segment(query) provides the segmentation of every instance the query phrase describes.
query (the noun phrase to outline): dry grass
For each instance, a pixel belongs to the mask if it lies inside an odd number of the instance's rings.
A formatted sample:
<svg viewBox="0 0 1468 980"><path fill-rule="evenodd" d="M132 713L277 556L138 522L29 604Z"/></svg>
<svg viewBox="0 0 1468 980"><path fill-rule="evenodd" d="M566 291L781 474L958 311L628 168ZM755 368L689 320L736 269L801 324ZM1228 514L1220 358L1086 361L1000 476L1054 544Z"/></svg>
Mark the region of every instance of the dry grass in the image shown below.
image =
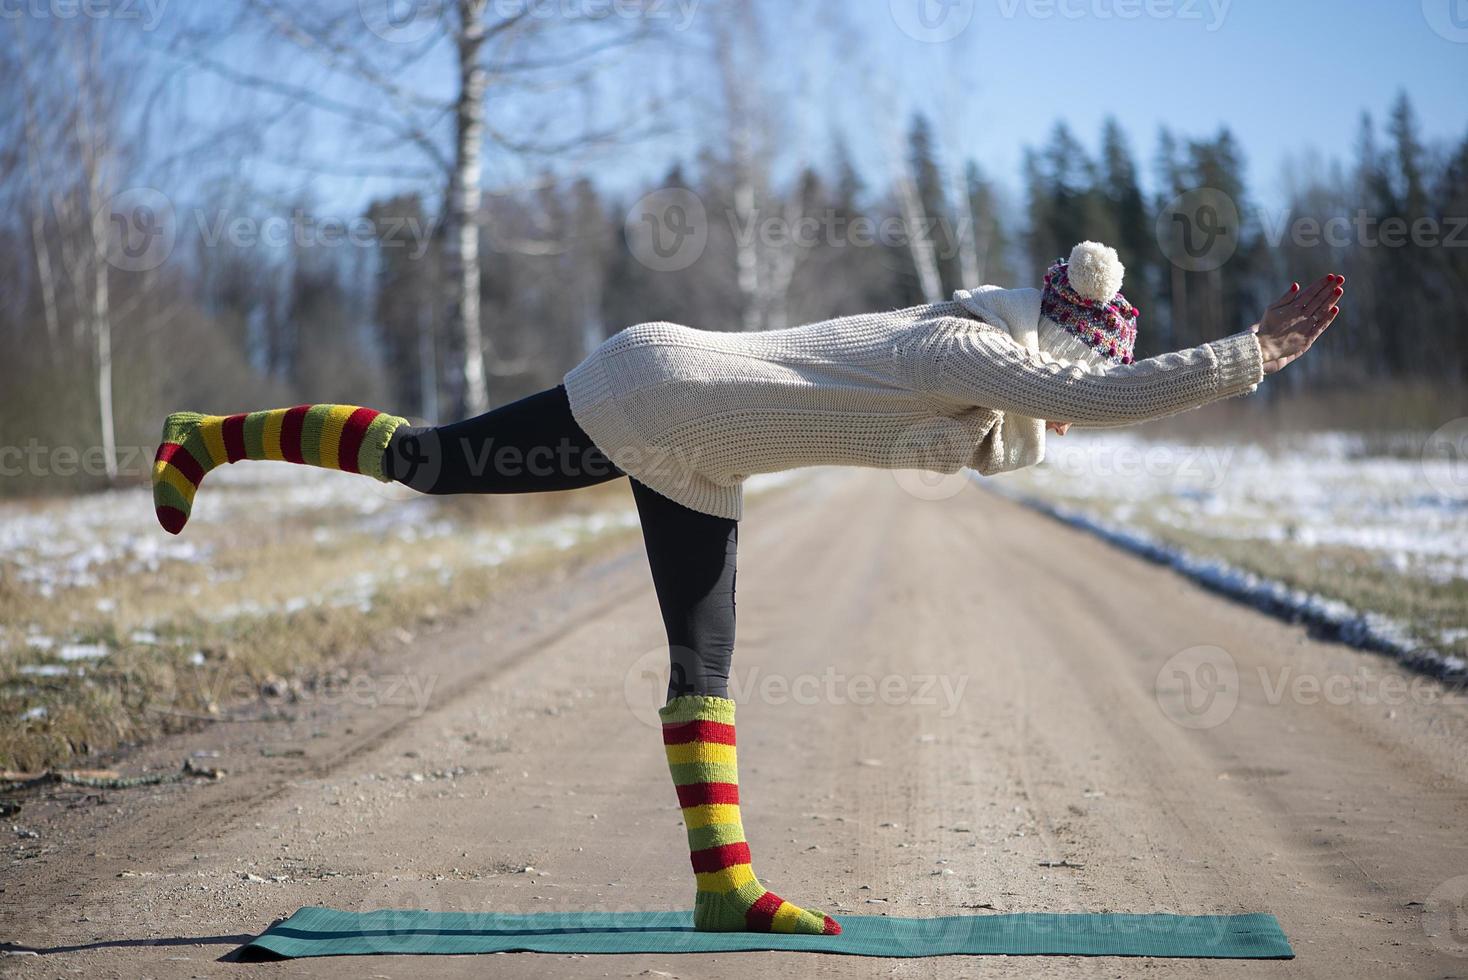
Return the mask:
<svg viewBox="0 0 1468 980"><path fill-rule="evenodd" d="M1468 580L1459 579L1443 582L1404 575L1383 566L1378 555L1351 548L1311 546L1257 539L1242 540L1224 539L1143 521L1141 529L1192 554L1222 560L1234 566L1300 590L1342 600L1358 610L1383 614L1402 624L1417 644L1446 653L1468 658L1468 634L1449 644L1441 640L1446 631L1462 631L1468 603Z"/></svg>
<svg viewBox="0 0 1468 980"><path fill-rule="evenodd" d="M624 541L636 524L588 525L575 516L625 513L632 503L624 486L612 485L572 494L435 500L417 538L360 527L325 510L309 510L280 519L187 529L209 547L208 561L167 559L143 574L119 559L93 568L96 583L43 592L0 562L0 621L13 626L0 635L0 768L31 770L65 764L193 725L285 688L326 684L345 665L366 662L427 624L463 615L512 578ZM95 661L65 663L58 655L61 644L104 644L109 654ZM34 636L57 640L50 650L32 646ZM33 672L37 668L66 672L54 677Z"/></svg>
<svg viewBox="0 0 1468 980"><path fill-rule="evenodd" d="M1394 435L1406 432L1429 433L1453 419L1468 416L1468 389L1420 382L1363 381L1359 384L1291 389L1291 375L1287 370L1249 397L1216 403L1199 412L1186 413L1148 425L1146 434L1153 438L1178 438L1186 441L1215 440L1269 444L1276 436L1326 431Z"/></svg>

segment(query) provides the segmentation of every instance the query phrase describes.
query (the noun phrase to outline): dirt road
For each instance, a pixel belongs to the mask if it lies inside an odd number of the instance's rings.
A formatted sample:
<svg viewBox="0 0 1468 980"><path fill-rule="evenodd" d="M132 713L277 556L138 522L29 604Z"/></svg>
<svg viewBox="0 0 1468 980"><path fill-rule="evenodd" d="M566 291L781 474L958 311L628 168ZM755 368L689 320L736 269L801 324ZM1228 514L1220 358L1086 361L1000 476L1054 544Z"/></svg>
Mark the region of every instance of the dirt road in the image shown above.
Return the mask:
<svg viewBox="0 0 1468 980"><path fill-rule="evenodd" d="M374 669L348 705L295 704L283 719L221 724L147 750L163 766L196 749L219 751L227 780L32 804L16 820L42 837L12 844L0 895L0 939L44 952L0 960L19 976L680 976L1034 976L1427 977L1468 975L1468 931L1438 906L1460 907L1468 876L1468 704L1436 702L1438 686L1203 591L1178 576L974 488L942 502L915 500L886 473L828 472L751 504L742 530L737 685L746 821L758 872L787 897L837 914L987 914L992 911L1275 912L1298 952L1290 963L1021 958L877 960L792 954L590 957L359 958L259 964L218 962L244 939L302 905L528 911L688 907L693 894L683 836L650 711L661 631L642 555L635 545L494 598L474 622L404 640L401 656Z"/></svg>

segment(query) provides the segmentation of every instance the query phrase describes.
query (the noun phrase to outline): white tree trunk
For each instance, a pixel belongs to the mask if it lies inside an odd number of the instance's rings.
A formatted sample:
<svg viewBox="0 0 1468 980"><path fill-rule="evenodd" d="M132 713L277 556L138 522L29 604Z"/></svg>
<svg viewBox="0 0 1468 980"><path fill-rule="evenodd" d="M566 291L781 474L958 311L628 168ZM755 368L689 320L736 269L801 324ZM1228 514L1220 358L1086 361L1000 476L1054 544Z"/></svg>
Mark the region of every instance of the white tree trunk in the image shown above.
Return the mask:
<svg viewBox="0 0 1468 980"><path fill-rule="evenodd" d="M733 167L735 175L734 200L737 222L735 231L737 284L740 296L742 329L746 331L760 330L761 324L761 309L757 202L747 124L741 120L734 120Z"/></svg>
<svg viewBox="0 0 1468 980"><path fill-rule="evenodd" d="M100 78L94 46L80 63L76 138L85 181L85 233L86 266L91 278L86 318L95 349L100 438L106 476L109 482L118 477L116 449L112 375L112 332L109 285L109 188L103 156L106 150L101 108ZM82 306L82 296L78 293L78 305Z"/></svg>
<svg viewBox="0 0 1468 980"><path fill-rule="evenodd" d="M435 424L441 421L438 394L437 354L434 330L434 308L431 302L425 304L419 311L418 334L418 348L420 396L419 414L421 418Z"/></svg>
<svg viewBox="0 0 1468 980"><path fill-rule="evenodd" d="M37 124L33 90L30 83L29 61L24 43L19 46L22 54L24 109L27 177L31 192L32 212L30 228L50 352L54 358L59 354L60 329L55 275L51 262L50 246L46 236L46 196L42 182L40 162L43 149Z"/></svg>
<svg viewBox="0 0 1468 980"><path fill-rule="evenodd" d="M456 134L454 166L447 203L448 211L447 263L455 292L449 327L460 335L463 348L463 397L467 414L474 415L488 410L489 402L484 361L485 349L480 313L479 214L481 203L481 162L484 125L484 97L488 77L479 59L485 38L485 0L458 0L459 28L457 43L460 84L456 105Z"/></svg>
<svg viewBox="0 0 1468 980"><path fill-rule="evenodd" d="M102 166L93 154L86 159L89 201L92 216L89 223L92 279L90 311L91 331L95 341L100 434L105 473L110 482L118 477L113 396L112 329L110 307L107 216L105 186L100 170Z"/></svg>
<svg viewBox="0 0 1468 980"><path fill-rule="evenodd" d="M905 171L899 177L897 183L898 195L904 223L908 231L907 235L911 256L915 265L925 302L936 303L943 300L941 281L934 247L927 233L926 221L915 183Z"/></svg>
<svg viewBox="0 0 1468 980"><path fill-rule="evenodd" d="M785 227L792 231L777 245L770 246L769 269L766 277L764 325L766 329L783 329L789 326L788 300L790 288L803 251L793 234L803 213L803 202L797 192L786 203L784 209Z"/></svg>
<svg viewBox="0 0 1468 980"><path fill-rule="evenodd" d="M582 295L581 325L580 338L582 357L587 356L603 343L606 337L606 327L600 312L600 295ZM588 286L585 292L589 294L593 291Z"/></svg>
<svg viewBox="0 0 1468 980"><path fill-rule="evenodd" d="M966 175L954 160L954 165L948 169L953 174L952 191L957 208L958 222L957 233L962 284L965 288L973 288L982 285L983 267L980 257L978 244L979 232L977 225L980 218L974 213L972 197Z"/></svg>

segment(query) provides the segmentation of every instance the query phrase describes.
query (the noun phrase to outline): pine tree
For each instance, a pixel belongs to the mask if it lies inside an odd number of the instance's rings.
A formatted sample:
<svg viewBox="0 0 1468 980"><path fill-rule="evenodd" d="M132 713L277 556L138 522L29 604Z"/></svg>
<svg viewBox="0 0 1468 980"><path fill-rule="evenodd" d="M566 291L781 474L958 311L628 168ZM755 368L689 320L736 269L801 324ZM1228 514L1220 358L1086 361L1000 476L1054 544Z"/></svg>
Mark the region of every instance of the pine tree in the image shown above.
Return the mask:
<svg viewBox="0 0 1468 980"><path fill-rule="evenodd" d="M1126 136L1115 119L1109 117L1103 125L1100 170L1101 187L1110 210L1110 222L1116 229L1115 238L1106 242L1116 248L1126 270L1124 289L1128 299L1146 315L1155 313L1154 267L1160 257L1153 227L1139 183L1136 167ZM1142 325L1151 326L1150 316Z"/></svg>
<svg viewBox="0 0 1468 980"><path fill-rule="evenodd" d="M1004 227L997 191L976 162L970 161L966 167L965 178L969 210L974 226L974 237L979 266L979 282L965 284L970 287L980 284L992 284L1010 287L1016 285L1016 277L1011 266L1009 253L1011 244Z"/></svg>

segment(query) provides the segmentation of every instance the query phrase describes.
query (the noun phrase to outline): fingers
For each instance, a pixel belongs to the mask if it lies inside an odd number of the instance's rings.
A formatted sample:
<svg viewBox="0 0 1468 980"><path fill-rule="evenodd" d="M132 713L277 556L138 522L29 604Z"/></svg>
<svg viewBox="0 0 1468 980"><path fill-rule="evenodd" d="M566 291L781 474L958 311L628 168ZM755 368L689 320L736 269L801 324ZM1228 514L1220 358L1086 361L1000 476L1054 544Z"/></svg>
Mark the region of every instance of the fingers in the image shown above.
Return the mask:
<svg viewBox="0 0 1468 980"><path fill-rule="evenodd" d="M1343 288L1339 284L1327 292L1319 307L1313 312L1317 320L1325 320L1339 313L1339 302L1344 294ZM1344 280L1337 277L1338 283Z"/></svg>
<svg viewBox="0 0 1468 980"><path fill-rule="evenodd" d="M1325 312L1320 320L1311 332L1305 349L1307 349L1331 324L1339 314L1340 310L1338 306L1332 306Z"/></svg>
<svg viewBox="0 0 1468 980"><path fill-rule="evenodd" d="M1296 315L1310 320L1312 329L1326 316L1331 308L1335 306L1343 294L1342 284L1345 278L1331 274L1313 285L1291 311Z"/></svg>
<svg viewBox="0 0 1468 980"><path fill-rule="evenodd" d="M1336 287L1336 278L1332 273L1322 277L1305 289L1303 293L1298 297L1296 305L1302 309L1308 310L1314 307L1321 297Z"/></svg>
<svg viewBox="0 0 1468 980"><path fill-rule="evenodd" d="M1304 334L1303 341L1299 349L1265 361L1262 372L1267 375L1275 373L1299 358L1311 348L1313 344L1334 321L1340 312L1340 307L1332 305L1324 313L1318 322L1313 322Z"/></svg>
<svg viewBox="0 0 1468 980"><path fill-rule="evenodd" d="M1299 291L1300 287L1298 282L1293 282L1289 288L1270 308L1275 309L1283 308L1294 300Z"/></svg>
<svg viewBox="0 0 1468 980"><path fill-rule="evenodd" d="M1330 309L1334 307L1343 294L1342 290L1337 287L1333 287L1319 296L1307 307L1300 311L1302 315L1316 322L1326 315Z"/></svg>

